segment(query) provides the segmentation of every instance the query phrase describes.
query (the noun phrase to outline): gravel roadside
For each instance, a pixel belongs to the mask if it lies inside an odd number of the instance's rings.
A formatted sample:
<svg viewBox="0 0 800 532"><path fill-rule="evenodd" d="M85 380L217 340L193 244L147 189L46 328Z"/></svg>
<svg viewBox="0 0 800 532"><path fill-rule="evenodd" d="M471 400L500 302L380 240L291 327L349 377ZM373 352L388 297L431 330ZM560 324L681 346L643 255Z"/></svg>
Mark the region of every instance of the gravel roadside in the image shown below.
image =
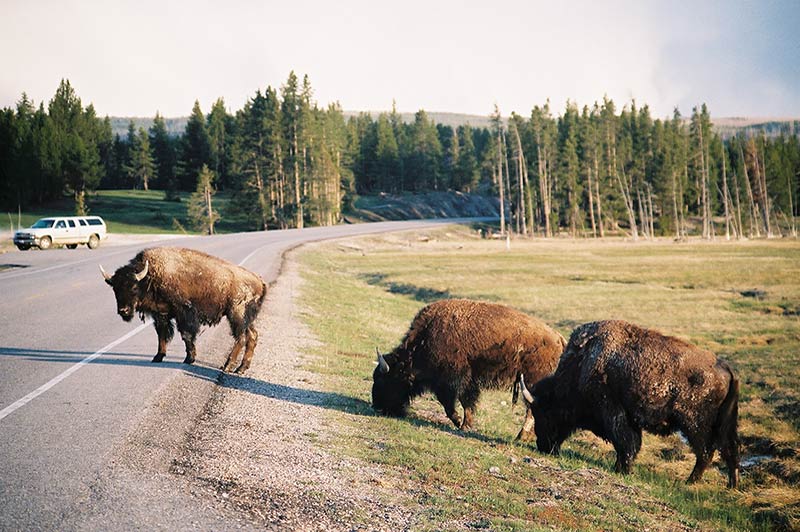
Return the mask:
<svg viewBox="0 0 800 532"><path fill-rule="evenodd" d="M380 467L340 456L330 449L347 424L342 418L352 415L335 409L336 394L325 392L319 376L303 369L308 348L314 345L314 340L300 319L300 310L295 298L302 284L298 265L288 253L280 276L270 291L258 322L260 342L251 368L245 376L224 375L191 433L183 455L172 467L174 473L193 478L196 484L210 488L217 499L249 516L253 524L270 530L406 530L417 528L416 517L420 514L408 498L382 486Z"/></svg>

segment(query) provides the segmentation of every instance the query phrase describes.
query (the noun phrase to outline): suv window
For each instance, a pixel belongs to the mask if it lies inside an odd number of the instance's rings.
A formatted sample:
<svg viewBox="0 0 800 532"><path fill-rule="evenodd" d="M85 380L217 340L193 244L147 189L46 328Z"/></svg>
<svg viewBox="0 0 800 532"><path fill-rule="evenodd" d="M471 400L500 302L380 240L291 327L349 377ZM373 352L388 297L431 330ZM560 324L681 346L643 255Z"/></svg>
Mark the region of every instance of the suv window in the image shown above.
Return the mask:
<svg viewBox="0 0 800 532"><path fill-rule="evenodd" d="M54 219L41 219L36 222L32 227L33 228L48 228L52 227L54 223Z"/></svg>
<svg viewBox="0 0 800 532"><path fill-rule="evenodd" d="M89 219L87 220L89 225L96 226L102 225L102 221L99 219Z"/></svg>
<svg viewBox="0 0 800 532"><path fill-rule="evenodd" d="M55 228L66 228L66 224L65 224L64 220L59 220L56 224Z"/></svg>
<svg viewBox="0 0 800 532"><path fill-rule="evenodd" d="M70 227L76 227L75 222L72 220L68 220L68 223Z"/></svg>
<svg viewBox="0 0 800 532"><path fill-rule="evenodd" d="M87 224L86 220L82 219L79 219L79 222L81 226L87 226Z"/></svg>

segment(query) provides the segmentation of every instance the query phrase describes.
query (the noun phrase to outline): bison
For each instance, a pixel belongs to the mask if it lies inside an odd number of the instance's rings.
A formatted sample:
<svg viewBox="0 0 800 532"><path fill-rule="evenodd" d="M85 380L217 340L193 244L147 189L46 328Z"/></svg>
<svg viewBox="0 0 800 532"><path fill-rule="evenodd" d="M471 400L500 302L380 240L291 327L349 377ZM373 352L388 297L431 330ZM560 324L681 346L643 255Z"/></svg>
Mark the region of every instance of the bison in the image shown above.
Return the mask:
<svg viewBox="0 0 800 532"><path fill-rule="evenodd" d="M131 321L136 311L144 321L146 315L152 316L158 337L158 350L151 362L161 362L166 354L166 348L174 333L173 319L187 348L184 363L192 364L196 357L195 340L201 324L216 325L224 316L228 319L235 342L222 368L226 373L232 370L243 347L246 351L235 373L243 373L249 368L258 337L254 324L266 294L266 286L259 276L243 268L202 252L189 249L164 247L145 249L110 276L100 265L105 281L114 289L118 314L126 321Z"/></svg>
<svg viewBox="0 0 800 532"><path fill-rule="evenodd" d="M431 390L443 406L448 417L458 429L467 430L473 427L475 407L482 389L513 386L513 401L517 399L517 381L522 373L533 383L555 370L566 339L541 321L511 308L498 304L451 298L432 303L419 311L400 345L387 355L377 354L378 364L373 373L372 402L375 409L389 415L403 417L411 399ZM526 439L530 434L533 421L528 411L524 425L517 438ZM456 412L456 401L460 402L464 410L463 421Z"/></svg>
<svg viewBox="0 0 800 532"><path fill-rule="evenodd" d="M616 452L615 472L628 473L641 447L642 429L662 436L681 431L696 456L696 462L687 482L693 483L699 480L713 457L714 449L719 449L728 469L728 487L735 488L738 482L739 442L737 431L739 381L730 366L712 353L675 338L623 321L601 321L582 325L573 332L554 374L541 380L529 391L522 382L523 395L534 417L538 450L547 453L558 453L561 443L577 429L586 429L611 442Z"/></svg>

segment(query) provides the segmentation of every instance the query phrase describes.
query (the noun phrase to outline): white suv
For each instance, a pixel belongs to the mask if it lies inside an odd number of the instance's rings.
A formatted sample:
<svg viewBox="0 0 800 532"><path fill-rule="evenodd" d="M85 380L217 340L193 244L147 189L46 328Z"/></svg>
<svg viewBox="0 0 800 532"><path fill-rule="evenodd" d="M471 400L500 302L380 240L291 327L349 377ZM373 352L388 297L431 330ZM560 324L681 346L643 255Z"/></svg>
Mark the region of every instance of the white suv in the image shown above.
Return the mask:
<svg viewBox="0 0 800 532"><path fill-rule="evenodd" d="M75 249L78 244L85 244L91 249L97 248L101 240L107 238L107 230L105 222L98 216L73 216L69 217L50 217L40 219L29 228L15 232L13 239L15 245L21 250L27 250L34 246L44 250L54 245L64 245L70 249Z"/></svg>

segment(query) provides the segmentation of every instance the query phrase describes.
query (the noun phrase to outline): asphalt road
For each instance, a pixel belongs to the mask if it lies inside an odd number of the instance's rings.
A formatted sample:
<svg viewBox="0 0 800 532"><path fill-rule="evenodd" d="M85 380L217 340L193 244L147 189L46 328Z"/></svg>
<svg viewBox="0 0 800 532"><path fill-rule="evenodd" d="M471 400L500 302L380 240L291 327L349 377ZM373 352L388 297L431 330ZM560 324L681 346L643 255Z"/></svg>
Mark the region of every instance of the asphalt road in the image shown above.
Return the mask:
<svg viewBox="0 0 800 532"><path fill-rule="evenodd" d="M170 464L165 442L181 442L215 382L210 368L218 367L229 339L226 322L201 335L198 342L198 365L188 379L183 360L183 345L177 333L163 364L151 364L157 344L154 328L136 320L126 324L116 314L113 293L100 276L99 263L112 273L147 245L88 248L17 252L0 255L0 265L15 265L0 271L0 530L117 530L171 528L227 529L247 526L222 520L216 509L199 508L169 486L157 485L145 461L162 461L162 469ZM179 239L161 244L196 248L253 270L269 283L278 276L283 251L309 241L372 233L422 228L466 220L433 220L368 224ZM129 441L137 441L141 451L134 458L119 456ZM155 429L141 421L147 413L165 421ZM194 409L185 413L170 411L170 405L191 404ZM137 463L125 471L113 465L126 459ZM201 378L206 367L208 378ZM213 343L215 356L209 355Z"/></svg>

